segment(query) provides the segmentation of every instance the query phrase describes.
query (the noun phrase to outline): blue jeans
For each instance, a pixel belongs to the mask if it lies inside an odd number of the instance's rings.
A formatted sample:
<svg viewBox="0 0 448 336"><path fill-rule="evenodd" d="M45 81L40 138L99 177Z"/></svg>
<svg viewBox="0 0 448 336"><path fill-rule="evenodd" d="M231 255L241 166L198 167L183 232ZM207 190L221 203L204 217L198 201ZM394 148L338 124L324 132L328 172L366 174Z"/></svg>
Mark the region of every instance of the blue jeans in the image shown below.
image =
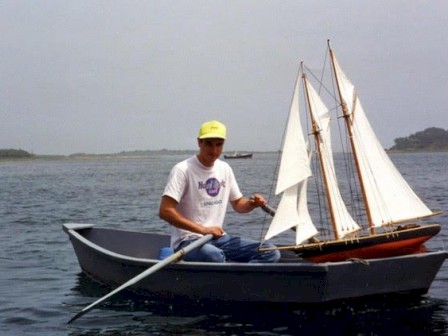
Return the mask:
<svg viewBox="0 0 448 336"><path fill-rule="evenodd" d="M258 247L266 248L275 246L270 243L264 243L260 245L257 241L245 238L231 236L227 234L219 238L213 239L207 243L191 251L184 256L183 260L188 261L215 262L223 262L230 261L237 262L260 263L274 263L279 261L280 257L280 253L278 250L258 251ZM174 250L177 252L197 239L190 239L180 243L178 247Z"/></svg>

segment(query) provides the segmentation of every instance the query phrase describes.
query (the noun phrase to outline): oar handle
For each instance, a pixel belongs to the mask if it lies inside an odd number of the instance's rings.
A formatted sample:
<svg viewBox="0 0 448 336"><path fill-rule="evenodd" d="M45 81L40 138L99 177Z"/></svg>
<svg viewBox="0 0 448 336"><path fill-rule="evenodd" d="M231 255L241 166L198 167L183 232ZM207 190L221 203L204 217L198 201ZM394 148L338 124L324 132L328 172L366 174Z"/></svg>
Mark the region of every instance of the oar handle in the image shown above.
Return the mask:
<svg viewBox="0 0 448 336"><path fill-rule="evenodd" d="M263 211L270 215L270 216L274 217L274 216L276 212L276 210L267 204L266 204L261 207Z"/></svg>

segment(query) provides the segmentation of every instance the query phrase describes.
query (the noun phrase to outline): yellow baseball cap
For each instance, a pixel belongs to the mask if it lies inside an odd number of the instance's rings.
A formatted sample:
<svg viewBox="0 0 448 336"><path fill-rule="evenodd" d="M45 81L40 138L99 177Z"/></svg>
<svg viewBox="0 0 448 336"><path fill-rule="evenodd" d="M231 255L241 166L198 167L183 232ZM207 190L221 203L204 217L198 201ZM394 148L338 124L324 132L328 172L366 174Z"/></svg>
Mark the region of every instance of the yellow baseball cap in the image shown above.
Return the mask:
<svg viewBox="0 0 448 336"><path fill-rule="evenodd" d="M202 124L199 130L199 134L198 137L199 139L214 138L226 139L226 129L225 125L218 121L214 120L212 121L206 122Z"/></svg>

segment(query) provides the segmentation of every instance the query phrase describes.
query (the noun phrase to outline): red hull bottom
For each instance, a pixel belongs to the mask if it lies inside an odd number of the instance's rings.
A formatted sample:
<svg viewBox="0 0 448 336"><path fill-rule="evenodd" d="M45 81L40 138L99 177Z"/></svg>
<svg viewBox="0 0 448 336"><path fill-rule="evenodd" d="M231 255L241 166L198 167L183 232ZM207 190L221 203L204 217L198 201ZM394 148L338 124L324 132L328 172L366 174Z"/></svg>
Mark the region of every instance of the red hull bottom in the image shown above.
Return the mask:
<svg viewBox="0 0 448 336"><path fill-rule="evenodd" d="M381 258L421 253L427 251L423 244L430 239L440 231L440 225L435 224L420 226L410 225L406 227L400 228L393 232L385 233L372 236L366 236L355 238L352 240L321 242L299 246L279 247L279 249L293 251L299 256L306 260L317 263L343 261L349 259L366 259Z"/></svg>
<svg viewBox="0 0 448 336"><path fill-rule="evenodd" d="M304 259L317 263L343 261L349 259L368 259L389 257L421 253L427 251L423 243L432 237L430 236L427 236L418 238L386 243L380 243L369 247L357 248L347 251L324 254L310 257L304 257Z"/></svg>

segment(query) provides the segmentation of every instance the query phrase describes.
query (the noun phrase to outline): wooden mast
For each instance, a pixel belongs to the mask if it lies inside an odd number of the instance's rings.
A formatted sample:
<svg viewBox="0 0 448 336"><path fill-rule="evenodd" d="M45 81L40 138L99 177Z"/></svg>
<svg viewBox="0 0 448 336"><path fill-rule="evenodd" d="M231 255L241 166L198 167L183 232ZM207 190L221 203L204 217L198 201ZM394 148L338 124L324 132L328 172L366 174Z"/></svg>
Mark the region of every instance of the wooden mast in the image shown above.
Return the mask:
<svg viewBox="0 0 448 336"><path fill-rule="evenodd" d="M323 161L322 154L320 149L322 141L320 138L320 131L318 127L312 112L311 111L312 109L310 101L309 92L307 81L307 77L303 69L303 61L301 64L302 73L302 77L304 89L312 126L312 133L315 139L317 151L319 157L319 161L321 168L322 175L329 209L331 221L336 241L340 239L339 233L337 229L333 203L330 194L328 183L328 179L326 171L324 167Z"/></svg>
<svg viewBox="0 0 448 336"><path fill-rule="evenodd" d="M363 179L360 168L358 153L354 144L353 136L352 123L351 111L348 111L347 106L342 96L340 84L335 65L335 57L330 45L330 41L328 40L328 44L333 72L335 77L336 84L338 91L341 107L345 121L347 130L349 137L354 159L356 169L360 185L362 196L366 211L366 213L371 234L375 234L375 228L370 210ZM355 100L355 97L352 98Z"/></svg>

